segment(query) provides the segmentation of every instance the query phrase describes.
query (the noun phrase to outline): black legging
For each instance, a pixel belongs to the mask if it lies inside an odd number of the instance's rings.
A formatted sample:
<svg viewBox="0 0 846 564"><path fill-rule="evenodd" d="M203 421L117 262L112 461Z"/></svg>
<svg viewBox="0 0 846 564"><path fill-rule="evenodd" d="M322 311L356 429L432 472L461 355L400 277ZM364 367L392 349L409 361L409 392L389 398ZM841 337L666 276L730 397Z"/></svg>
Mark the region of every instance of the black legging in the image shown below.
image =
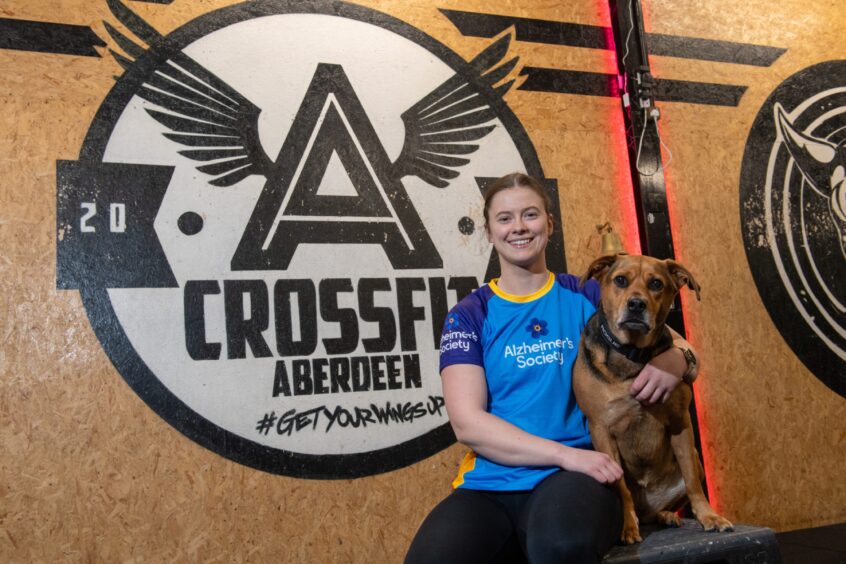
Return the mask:
<svg viewBox="0 0 846 564"><path fill-rule="evenodd" d="M434 563L479 564L501 561L514 536L529 563L597 563L619 537L622 525L622 515L618 494L614 488L602 485L587 475L575 472L561 471L549 477L530 492L492 492L458 489L436 506L424 521L412 542L405 560L406 564Z"/></svg>

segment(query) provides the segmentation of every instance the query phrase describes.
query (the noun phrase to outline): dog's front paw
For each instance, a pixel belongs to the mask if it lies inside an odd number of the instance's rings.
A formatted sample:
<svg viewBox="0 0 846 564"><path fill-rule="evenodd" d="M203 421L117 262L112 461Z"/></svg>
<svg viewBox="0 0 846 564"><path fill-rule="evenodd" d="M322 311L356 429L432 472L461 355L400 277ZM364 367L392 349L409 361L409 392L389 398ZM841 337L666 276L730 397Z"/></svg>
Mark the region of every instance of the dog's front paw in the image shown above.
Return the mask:
<svg viewBox="0 0 846 564"><path fill-rule="evenodd" d="M705 516L699 520L703 527L707 531L728 531L733 530L733 526L731 522L715 513L710 515Z"/></svg>
<svg viewBox="0 0 846 564"><path fill-rule="evenodd" d="M637 517L628 515L624 516L624 522L621 535L621 541L626 544L631 544L638 543L642 541L639 531L639 525Z"/></svg>

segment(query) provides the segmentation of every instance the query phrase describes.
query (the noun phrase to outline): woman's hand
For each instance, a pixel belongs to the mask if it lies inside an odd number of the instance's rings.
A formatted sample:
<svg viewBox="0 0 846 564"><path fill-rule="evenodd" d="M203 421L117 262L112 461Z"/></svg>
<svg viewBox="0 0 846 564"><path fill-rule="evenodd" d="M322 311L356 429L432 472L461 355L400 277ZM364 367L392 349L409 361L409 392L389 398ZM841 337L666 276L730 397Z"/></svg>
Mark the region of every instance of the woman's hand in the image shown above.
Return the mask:
<svg viewBox="0 0 846 564"><path fill-rule="evenodd" d="M567 447L568 449L565 454L561 467L566 470L580 472L587 475L604 484L611 484L622 478L623 474L622 468L609 456L601 452Z"/></svg>
<svg viewBox="0 0 846 564"><path fill-rule="evenodd" d="M675 388L682 380L683 376L687 370L687 362L681 350L673 347L655 357L644 367L631 385L630 392L637 400L648 405L666 402Z"/></svg>

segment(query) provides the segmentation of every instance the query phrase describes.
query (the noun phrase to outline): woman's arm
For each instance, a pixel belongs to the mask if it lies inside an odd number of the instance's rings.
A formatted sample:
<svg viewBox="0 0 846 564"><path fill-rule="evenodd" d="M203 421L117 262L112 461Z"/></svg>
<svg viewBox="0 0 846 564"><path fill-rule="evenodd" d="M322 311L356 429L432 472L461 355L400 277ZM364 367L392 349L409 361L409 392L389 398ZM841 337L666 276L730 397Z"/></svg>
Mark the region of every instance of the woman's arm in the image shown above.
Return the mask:
<svg viewBox="0 0 846 564"><path fill-rule="evenodd" d="M673 339L673 347L653 358L641 371L632 384L630 392L637 400L647 404L653 404L659 402L666 402L673 390L683 379L691 385L695 379L698 371L698 365L691 370L683 349L691 351L696 359L695 352L690 344L674 330L670 329Z"/></svg>
<svg viewBox="0 0 846 564"><path fill-rule="evenodd" d="M567 470L576 471L589 475L601 483L612 483L622 477L622 468L608 456L600 452L569 447L526 432L514 425L486 411L487 389L483 367L475 365L458 364L448 366L441 371L443 385L444 399L451 424L458 440L469 447L475 452L499 464L515 466L557 466Z"/></svg>

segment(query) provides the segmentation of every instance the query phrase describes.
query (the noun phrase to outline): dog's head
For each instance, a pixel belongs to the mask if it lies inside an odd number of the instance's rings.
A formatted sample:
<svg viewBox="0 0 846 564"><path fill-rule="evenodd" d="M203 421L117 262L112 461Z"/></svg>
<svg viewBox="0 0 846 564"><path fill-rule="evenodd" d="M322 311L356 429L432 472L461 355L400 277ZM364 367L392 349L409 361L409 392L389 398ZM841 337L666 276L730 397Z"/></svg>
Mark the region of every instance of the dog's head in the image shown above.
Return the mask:
<svg viewBox="0 0 846 564"><path fill-rule="evenodd" d="M687 286L700 298L700 287L689 270L674 260L661 260L646 256L619 254L603 256L595 260L581 279L583 285L589 278L597 278L601 287L601 307L611 330L622 343L642 347L649 347L660 334L676 295L682 287Z"/></svg>

